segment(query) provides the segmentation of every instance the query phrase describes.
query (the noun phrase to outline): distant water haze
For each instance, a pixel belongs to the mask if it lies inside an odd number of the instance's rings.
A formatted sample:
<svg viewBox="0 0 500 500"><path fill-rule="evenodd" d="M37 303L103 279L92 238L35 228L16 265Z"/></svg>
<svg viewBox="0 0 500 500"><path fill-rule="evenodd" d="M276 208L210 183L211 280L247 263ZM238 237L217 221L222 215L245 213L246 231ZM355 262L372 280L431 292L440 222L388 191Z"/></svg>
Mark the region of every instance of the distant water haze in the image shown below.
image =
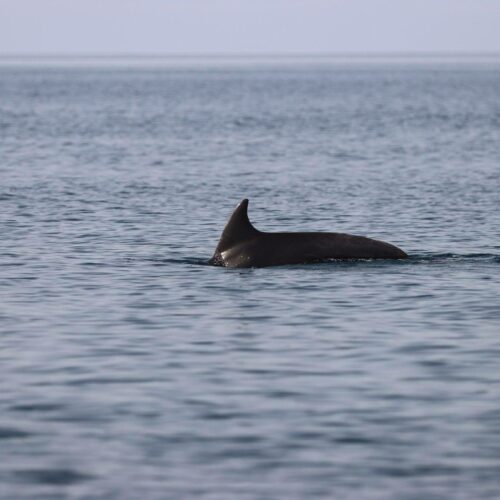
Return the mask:
<svg viewBox="0 0 500 500"><path fill-rule="evenodd" d="M426 0L415 2L396 0L254 0L250 2L241 0L183 1L151 0L142 3L134 0L86 0L42 2L38 0L3 0L0 4L0 54L15 53L201 53L316 53L329 52L500 52L500 2L491 0Z"/></svg>

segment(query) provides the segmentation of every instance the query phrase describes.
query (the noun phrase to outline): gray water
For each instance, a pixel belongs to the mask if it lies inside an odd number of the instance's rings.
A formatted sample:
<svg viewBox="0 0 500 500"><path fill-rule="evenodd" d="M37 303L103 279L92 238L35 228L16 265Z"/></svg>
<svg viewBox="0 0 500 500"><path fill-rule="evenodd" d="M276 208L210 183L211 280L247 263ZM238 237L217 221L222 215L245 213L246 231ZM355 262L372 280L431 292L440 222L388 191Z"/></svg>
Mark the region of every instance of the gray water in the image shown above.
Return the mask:
<svg viewBox="0 0 500 500"><path fill-rule="evenodd" d="M169 65L92 67L2 64L0 70L0 495L4 499L332 499L499 499L500 490L500 64L382 63L208 63L174 64ZM232 270L205 265L233 208L244 196L250 199L249 216L258 229L270 231L337 231L370 236L396 244L411 255L406 262L338 262L259 269Z"/></svg>

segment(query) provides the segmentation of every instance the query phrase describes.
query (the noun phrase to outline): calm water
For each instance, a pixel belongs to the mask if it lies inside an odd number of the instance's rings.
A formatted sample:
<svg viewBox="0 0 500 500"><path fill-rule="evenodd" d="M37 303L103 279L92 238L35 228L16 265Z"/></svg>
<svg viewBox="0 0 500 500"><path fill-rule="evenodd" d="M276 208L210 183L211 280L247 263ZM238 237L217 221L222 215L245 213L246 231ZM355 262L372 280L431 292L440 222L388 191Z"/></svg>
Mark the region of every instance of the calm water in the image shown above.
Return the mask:
<svg viewBox="0 0 500 500"><path fill-rule="evenodd" d="M0 66L0 497L7 499L208 499L212 500L395 499L499 499L500 490L500 64L412 64L254 63L221 65L214 62L147 67ZM205 265L234 206L244 197L250 198L250 219L262 230L327 230L366 235L394 243L412 255L407 262L330 263L261 269L229 270Z"/></svg>

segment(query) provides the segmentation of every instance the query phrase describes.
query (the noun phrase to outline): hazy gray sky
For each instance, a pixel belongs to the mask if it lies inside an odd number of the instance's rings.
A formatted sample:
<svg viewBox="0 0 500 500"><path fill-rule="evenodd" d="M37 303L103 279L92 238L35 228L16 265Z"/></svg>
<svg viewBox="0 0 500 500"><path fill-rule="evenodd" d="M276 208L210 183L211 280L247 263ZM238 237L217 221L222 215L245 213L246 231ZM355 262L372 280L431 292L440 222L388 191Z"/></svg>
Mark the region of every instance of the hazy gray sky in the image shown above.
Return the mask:
<svg viewBox="0 0 500 500"><path fill-rule="evenodd" d="M0 0L0 53L44 52L57 53L267 53L453 51L500 51L500 0Z"/></svg>

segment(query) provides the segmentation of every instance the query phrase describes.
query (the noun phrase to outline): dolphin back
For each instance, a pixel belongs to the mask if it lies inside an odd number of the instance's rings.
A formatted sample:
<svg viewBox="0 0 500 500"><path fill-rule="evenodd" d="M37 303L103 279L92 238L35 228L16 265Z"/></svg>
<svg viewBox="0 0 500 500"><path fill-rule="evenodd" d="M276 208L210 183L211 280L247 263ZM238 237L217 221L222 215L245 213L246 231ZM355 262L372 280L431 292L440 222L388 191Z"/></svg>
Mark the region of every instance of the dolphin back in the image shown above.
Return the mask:
<svg viewBox="0 0 500 500"><path fill-rule="evenodd" d="M277 265L297 264L322 261L332 259L346 260L351 259L403 259L408 256L404 251L393 245L385 242L365 237L339 233L306 232L288 233L268 233L259 231L253 227L248 218L248 200L244 199L237 207L230 218L223 232L214 254L209 262L213 264L228 267L263 267Z"/></svg>

